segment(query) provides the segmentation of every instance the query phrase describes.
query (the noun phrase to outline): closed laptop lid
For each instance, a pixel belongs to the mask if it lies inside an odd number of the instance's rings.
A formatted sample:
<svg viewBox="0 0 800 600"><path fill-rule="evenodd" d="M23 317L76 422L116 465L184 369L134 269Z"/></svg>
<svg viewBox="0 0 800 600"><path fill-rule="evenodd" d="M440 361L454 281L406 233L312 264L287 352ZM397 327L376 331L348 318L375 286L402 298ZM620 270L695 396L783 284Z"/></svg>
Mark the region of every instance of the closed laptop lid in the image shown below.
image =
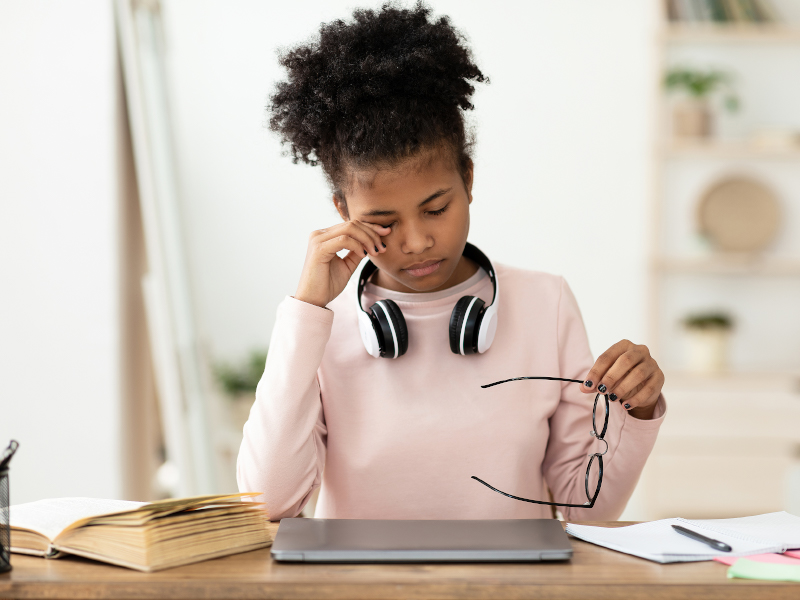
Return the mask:
<svg viewBox="0 0 800 600"><path fill-rule="evenodd" d="M291 518L282 520L271 552L274 559L284 561L327 562L492 562L563 560L572 557L572 547L560 522L553 519L494 520L384 520Z"/></svg>

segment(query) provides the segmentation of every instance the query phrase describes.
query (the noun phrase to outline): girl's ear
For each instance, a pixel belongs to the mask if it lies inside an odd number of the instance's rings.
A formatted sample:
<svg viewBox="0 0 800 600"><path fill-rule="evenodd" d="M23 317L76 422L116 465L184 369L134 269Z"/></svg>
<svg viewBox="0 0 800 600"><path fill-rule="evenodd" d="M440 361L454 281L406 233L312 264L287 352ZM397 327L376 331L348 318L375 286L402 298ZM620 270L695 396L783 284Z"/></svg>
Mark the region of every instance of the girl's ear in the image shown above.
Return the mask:
<svg viewBox="0 0 800 600"><path fill-rule="evenodd" d="M349 221L349 214L345 200L340 198L334 192L333 197L333 202L339 214L343 221Z"/></svg>
<svg viewBox="0 0 800 600"><path fill-rule="evenodd" d="M467 192L470 205L473 199L472 194L472 190L474 170L474 164L471 158L468 162L468 166L464 175L464 183Z"/></svg>

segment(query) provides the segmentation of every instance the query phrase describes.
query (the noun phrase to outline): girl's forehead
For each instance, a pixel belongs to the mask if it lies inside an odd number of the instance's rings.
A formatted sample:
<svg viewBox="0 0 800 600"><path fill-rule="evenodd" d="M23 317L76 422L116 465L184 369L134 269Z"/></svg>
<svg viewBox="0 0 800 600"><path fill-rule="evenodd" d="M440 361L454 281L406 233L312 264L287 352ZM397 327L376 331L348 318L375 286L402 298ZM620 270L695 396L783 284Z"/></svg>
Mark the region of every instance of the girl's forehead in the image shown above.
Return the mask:
<svg viewBox="0 0 800 600"><path fill-rule="evenodd" d="M351 172L349 191L347 195L348 204L355 209L354 204L362 205L391 202L411 202L418 203L420 198L425 198L434 190L453 185L454 180L460 180L460 174L453 164L452 160L445 157L413 157L396 165L369 169L355 170Z"/></svg>

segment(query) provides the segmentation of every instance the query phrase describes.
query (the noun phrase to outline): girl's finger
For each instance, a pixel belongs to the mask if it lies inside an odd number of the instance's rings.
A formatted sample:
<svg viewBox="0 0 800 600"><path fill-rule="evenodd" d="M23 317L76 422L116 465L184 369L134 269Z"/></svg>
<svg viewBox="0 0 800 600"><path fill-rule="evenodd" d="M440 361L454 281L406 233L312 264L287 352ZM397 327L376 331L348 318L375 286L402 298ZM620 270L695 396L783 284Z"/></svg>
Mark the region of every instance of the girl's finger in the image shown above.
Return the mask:
<svg viewBox="0 0 800 600"><path fill-rule="evenodd" d="M363 223L362 223L376 232L380 237L384 237L390 234L392 230L391 227L381 225L372 223Z"/></svg>
<svg viewBox="0 0 800 600"><path fill-rule="evenodd" d="M614 345L603 353L597 360L587 376L585 381L581 388L584 393L599 391L598 389L602 379L617 360L621 356L634 344L627 340L622 340Z"/></svg>
<svg viewBox="0 0 800 600"><path fill-rule="evenodd" d="M611 390L614 396L622 400L630 399L637 394L640 388L646 381L650 379L657 369L656 362L651 359L642 362L634 366Z"/></svg>
<svg viewBox="0 0 800 600"><path fill-rule="evenodd" d="M637 345L622 354L601 378L598 386L598 390L605 388L607 393L613 392L618 394L616 389L620 382L634 369L647 358Z"/></svg>
<svg viewBox="0 0 800 600"><path fill-rule="evenodd" d="M370 254L377 255L383 250L383 245L377 233L359 221L349 221L344 224L343 231L364 242L368 246L367 249Z"/></svg>
<svg viewBox="0 0 800 600"><path fill-rule="evenodd" d="M656 371L632 397L624 400L619 400L626 410L630 410L637 407L644 406L649 406L657 401L659 395L664 383L664 374L660 369Z"/></svg>
<svg viewBox="0 0 800 600"><path fill-rule="evenodd" d="M350 250L342 259L347 266L351 275L354 273L363 258L363 254L352 250Z"/></svg>
<svg viewBox="0 0 800 600"><path fill-rule="evenodd" d="M319 235L315 240L319 248L323 247L328 248L332 247L326 245L329 241L334 240L342 236L351 237L357 241L363 246L362 250L366 250L367 253L375 256L379 254L376 243L376 234L356 225L354 222L346 222L330 228L326 232ZM344 249L344 245L336 250L336 252ZM327 252L327 258L330 259L330 252Z"/></svg>
<svg viewBox="0 0 800 600"><path fill-rule="evenodd" d="M378 252L383 252L386 246L381 239L382 230L386 229L390 232L388 229L374 224L366 223L359 221L350 221L356 226L360 228L370 236L373 241L374 246ZM383 233L383 235L387 235L389 233Z"/></svg>
<svg viewBox="0 0 800 600"><path fill-rule="evenodd" d="M322 243L318 246L319 250L327 260L333 260L340 251L346 249L362 258L367 255L368 250L362 242L348 235L342 234L326 241Z"/></svg>

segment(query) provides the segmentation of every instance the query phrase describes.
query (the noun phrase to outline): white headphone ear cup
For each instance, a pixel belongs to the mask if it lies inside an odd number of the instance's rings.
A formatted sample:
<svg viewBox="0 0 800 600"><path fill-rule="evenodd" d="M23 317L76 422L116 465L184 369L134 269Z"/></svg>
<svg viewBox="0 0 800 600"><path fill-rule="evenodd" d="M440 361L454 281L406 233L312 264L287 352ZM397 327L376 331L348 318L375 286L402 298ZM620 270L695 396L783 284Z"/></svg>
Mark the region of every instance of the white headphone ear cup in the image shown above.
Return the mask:
<svg viewBox="0 0 800 600"><path fill-rule="evenodd" d="M451 351L455 354L461 354L460 347L460 338L463 321L467 308L471 300L471 296L464 296L458 300L452 311L449 326L449 341Z"/></svg>
<svg viewBox="0 0 800 600"><path fill-rule="evenodd" d="M387 299L378 301L370 308L376 329L380 328L380 337L382 344L380 356L387 358L397 358L406 352L408 345L408 336L406 323L401 311L394 301Z"/></svg>
<svg viewBox="0 0 800 600"><path fill-rule="evenodd" d="M381 340L379 339L375 324L368 314L362 311L358 311L358 317L359 327L362 341L368 353L372 356L378 358L380 355Z"/></svg>
<svg viewBox="0 0 800 600"><path fill-rule="evenodd" d="M479 353L485 353L491 346L495 336L497 327L497 311L495 306L490 306L484 313L481 320L478 333L477 348Z"/></svg>
<svg viewBox="0 0 800 600"><path fill-rule="evenodd" d="M475 296L463 296L456 304L451 314L449 330L450 348L453 353L466 355L475 353L477 349L478 335L485 305L483 300Z"/></svg>
<svg viewBox="0 0 800 600"><path fill-rule="evenodd" d="M402 312L397 304L393 301L389 299L381 301L387 308L393 325L393 330L396 336L397 346L397 357L404 355L408 349L408 332L406 323Z"/></svg>

